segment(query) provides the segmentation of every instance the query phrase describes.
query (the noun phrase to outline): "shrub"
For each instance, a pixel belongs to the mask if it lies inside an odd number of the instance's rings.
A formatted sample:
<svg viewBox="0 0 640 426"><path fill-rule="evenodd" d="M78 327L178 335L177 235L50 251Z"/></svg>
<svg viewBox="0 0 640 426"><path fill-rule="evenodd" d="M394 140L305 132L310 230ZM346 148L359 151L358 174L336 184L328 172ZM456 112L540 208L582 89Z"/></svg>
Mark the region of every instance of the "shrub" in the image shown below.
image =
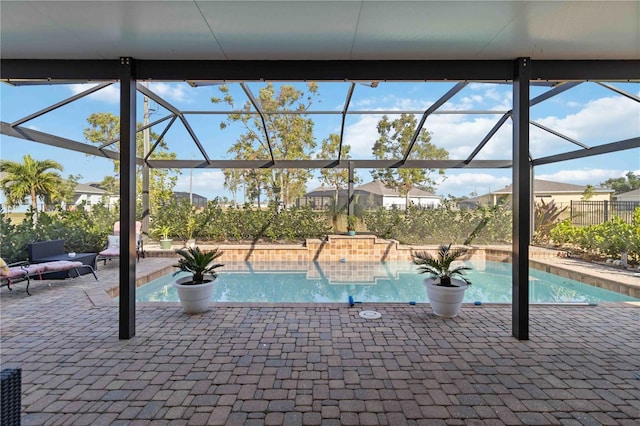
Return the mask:
<svg viewBox="0 0 640 426"><path fill-rule="evenodd" d="M533 238L534 242L539 244L548 242L551 237L551 231L558 222L559 218L569 207L559 208L552 199L548 204L541 200L540 203L535 203L534 210L534 220L535 228Z"/></svg>
<svg viewBox="0 0 640 426"><path fill-rule="evenodd" d="M576 249L592 256L605 256L620 259L623 251L627 251L629 259L636 262L640 260L640 207L634 211L632 223L627 223L616 216L611 220L598 225L592 225L585 227L579 227L574 225L568 220L559 223L550 231L550 235L554 242L563 247Z"/></svg>
<svg viewBox="0 0 640 426"><path fill-rule="evenodd" d="M388 210L383 208L365 215L365 221L368 230L381 237L398 239L401 243L413 244L441 244L445 242L457 244L470 244L474 242L484 244L510 243L511 239L511 211L504 206L482 207L475 209L459 210L450 203L445 203L440 207L426 209L413 205L404 213L394 209Z"/></svg>
<svg viewBox="0 0 640 426"><path fill-rule="evenodd" d="M87 212L82 204L75 211L67 211L59 210L52 212L39 212L37 223L34 223L33 212L27 214L20 225L12 225L3 211L0 216L2 239L1 253L4 259L9 263L28 259L27 249L28 243L57 239L65 239L65 250L79 252L97 252L103 249L107 236L113 231L113 223L118 220L118 212L111 212L103 205L98 204L92 207L92 211Z"/></svg>

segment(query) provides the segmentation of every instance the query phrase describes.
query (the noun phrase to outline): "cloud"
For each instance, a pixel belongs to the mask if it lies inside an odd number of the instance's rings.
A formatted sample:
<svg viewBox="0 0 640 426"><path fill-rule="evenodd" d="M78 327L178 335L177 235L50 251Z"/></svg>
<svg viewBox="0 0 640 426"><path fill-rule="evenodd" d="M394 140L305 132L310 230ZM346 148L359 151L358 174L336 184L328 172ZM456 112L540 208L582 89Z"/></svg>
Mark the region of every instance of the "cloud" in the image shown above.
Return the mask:
<svg viewBox="0 0 640 426"><path fill-rule="evenodd" d="M506 187L512 183L511 171L503 171L493 174L482 171L474 172L460 172L453 170L447 170L446 174L443 178L439 178L439 182L436 189L437 194L441 195L468 196L473 192L482 195ZM556 172L535 174L536 179L575 184L584 185L590 184L596 186L610 178L615 178L624 177L630 170L610 169L598 169L586 168L584 169L561 170ZM640 169L636 170L631 170L635 175L640 174ZM503 176L497 175L500 173L506 173L509 175Z"/></svg>
<svg viewBox="0 0 640 426"><path fill-rule="evenodd" d="M441 195L469 196L472 191L480 195L503 188L511 183L511 177L497 176L483 172L465 172L459 173L447 171L446 177L440 179L440 182L436 188L436 192Z"/></svg>
<svg viewBox="0 0 640 426"><path fill-rule="evenodd" d="M381 117L380 116L366 115L355 123L345 127L344 144L350 145L351 149L350 154L352 159L372 158L372 149L373 145L379 136L377 130L377 124Z"/></svg>
<svg viewBox="0 0 640 426"><path fill-rule="evenodd" d="M193 192L211 199L225 191L224 184L224 173L220 170L215 170L195 171L194 169L192 179L192 190ZM183 174L179 176L175 189L176 191L189 192L190 188L190 176L188 170L183 170Z"/></svg>
<svg viewBox="0 0 640 426"><path fill-rule="evenodd" d="M87 96L87 98L98 101L105 102L112 104L118 104L120 100L120 92L118 84L112 84L95 92ZM68 86L74 95L78 94L91 88L97 86L94 84L72 84Z"/></svg>
<svg viewBox="0 0 640 426"><path fill-rule="evenodd" d="M308 192L313 190L322 186L322 184L319 177L315 176L308 180L306 184L306 188L308 189Z"/></svg>
<svg viewBox="0 0 640 426"><path fill-rule="evenodd" d="M149 83L149 89L163 98L169 101L180 102L190 102L190 98L186 90L185 85L173 83Z"/></svg>
<svg viewBox="0 0 640 426"><path fill-rule="evenodd" d="M490 115L434 114L428 117L425 127L432 133L432 143L449 151L451 159L465 159L476 147L500 118L500 114ZM501 111L511 110L512 94L501 85L470 84L471 93L461 92L462 97L454 97L440 109L459 111L478 109ZM381 116L361 116L361 119L345 127L345 143L350 144L352 148L353 158L372 158L371 149L378 136L376 126ZM511 159L511 122L508 120L477 156L476 159ZM378 110L394 111L409 110L425 110L433 104L433 100L402 98L394 96L383 96L385 97L361 99L362 104L378 106Z"/></svg>
<svg viewBox="0 0 640 426"><path fill-rule="evenodd" d="M149 89L165 99L174 102L185 102L187 103L192 102L184 85L173 83L149 83ZM88 96L88 98L95 100L114 104L118 104L120 99L120 92L118 84L112 84ZM78 94L95 86L95 84L72 84L68 86L74 95Z"/></svg>
<svg viewBox="0 0 640 426"><path fill-rule="evenodd" d="M603 169L578 169L576 170L562 170L552 173L540 174L536 174L536 179L578 184L586 185L587 184L596 185L611 178L615 178L624 177L629 170ZM640 170L634 172L636 175Z"/></svg>
<svg viewBox="0 0 640 426"><path fill-rule="evenodd" d="M479 144L499 119L500 115L490 116L444 115L435 115L427 119L426 127L432 134L432 143L439 147L445 148L449 153L449 159L466 159ZM502 127L485 146L474 159L511 159L511 126L507 121Z"/></svg>
<svg viewBox="0 0 640 426"><path fill-rule="evenodd" d="M577 112L561 117L551 115L533 120L556 131L591 146L600 145L637 136L640 132L640 110L637 103L627 98L618 96L595 99L589 102ZM547 132L538 130L535 142L532 146L532 154L536 157L547 155L557 150L559 143L567 150L574 150L579 148Z"/></svg>

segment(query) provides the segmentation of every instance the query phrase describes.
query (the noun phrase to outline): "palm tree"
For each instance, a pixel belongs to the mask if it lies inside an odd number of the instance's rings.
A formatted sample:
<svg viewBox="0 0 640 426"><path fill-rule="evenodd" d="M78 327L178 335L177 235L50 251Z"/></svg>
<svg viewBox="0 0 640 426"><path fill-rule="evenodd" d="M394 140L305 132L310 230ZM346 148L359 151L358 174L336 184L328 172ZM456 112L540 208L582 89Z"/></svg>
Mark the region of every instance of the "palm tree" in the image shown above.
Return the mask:
<svg viewBox="0 0 640 426"><path fill-rule="evenodd" d="M467 249L463 248L451 249L451 244L440 246L437 256L433 256L429 253L425 251L413 253L413 263L418 266L419 273L427 273L434 277L439 277L440 281L436 285L447 287L456 287L451 282L451 278L457 278L463 281L468 285L472 284L464 275L464 271L472 269L470 267L462 266L451 267L452 263L467 253Z"/></svg>
<svg viewBox="0 0 640 426"><path fill-rule="evenodd" d="M37 213L37 198L45 196L49 194L56 193L62 182L61 176L57 173L49 169L63 170L63 166L58 162L51 160L47 160L39 161L34 159L29 155L24 155L22 163L6 160L0 161L0 171L7 174L0 182L2 189L5 193L8 206L13 207L20 205L26 197L30 197L32 207Z"/></svg>

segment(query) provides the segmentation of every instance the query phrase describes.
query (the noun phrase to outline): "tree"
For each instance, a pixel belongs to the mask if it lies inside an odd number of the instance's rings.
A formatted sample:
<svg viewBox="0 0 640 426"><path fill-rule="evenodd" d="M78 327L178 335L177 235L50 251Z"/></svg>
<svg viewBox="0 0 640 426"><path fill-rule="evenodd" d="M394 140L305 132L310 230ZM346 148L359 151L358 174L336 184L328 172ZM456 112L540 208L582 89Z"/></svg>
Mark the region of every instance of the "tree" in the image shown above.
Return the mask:
<svg viewBox="0 0 640 426"><path fill-rule="evenodd" d="M100 188L104 189L110 195L115 195L119 193L119 180L117 179L113 176L105 176L101 182L99 184Z"/></svg>
<svg viewBox="0 0 640 426"><path fill-rule="evenodd" d="M349 173L348 169L325 168L320 170L320 180L322 184L335 189L334 202L337 207L339 190L345 188L348 184ZM323 140L320 153L317 156L318 159L323 159L338 158L338 151L340 147L340 137L336 134L330 134L329 137ZM350 159L350 145L343 145L342 148L341 159ZM354 183L360 183L360 178L354 175Z"/></svg>
<svg viewBox="0 0 640 426"><path fill-rule="evenodd" d="M120 125L120 118L110 113L93 113L87 119L89 126L83 131L86 141L98 145L103 145L113 142L120 151L119 133ZM149 193L152 213L156 211L162 205L171 198L173 190L177 182L179 170L171 169L150 169L150 184ZM176 159L176 154L168 151L166 141L162 140L151 155L150 159ZM136 157L144 157L144 145L142 132L136 132ZM105 190L117 192L119 186L116 179L111 177L104 177ZM142 194L142 167L139 166L136 175L136 188L137 194ZM149 132L152 146L160 136L154 132ZM120 173L120 161L114 161L114 173ZM138 128L142 127L138 122Z"/></svg>
<svg viewBox="0 0 640 426"><path fill-rule="evenodd" d="M37 213L37 201L38 197L43 198L51 194L55 194L63 181L60 175L50 169L62 171L64 167L59 163L52 160L45 160L39 161L34 159L29 155L24 155L22 163L6 160L0 161L0 171L5 172L7 174L1 181L2 188L6 196L7 204L11 207L15 207L23 203L24 199L29 197L31 202L31 206Z"/></svg>
<svg viewBox="0 0 640 426"><path fill-rule="evenodd" d="M592 198L595 194L595 188L591 185L586 185L586 186L581 198L583 201L587 201Z"/></svg>
<svg viewBox="0 0 640 426"><path fill-rule="evenodd" d="M339 204L339 191L348 186L349 173L349 169L338 169L333 168L329 169L321 169L320 174L320 180L322 184L335 189L333 200L327 207L327 214L331 219L334 231L338 230L338 221L340 216L344 215L347 209L347 205L343 204ZM340 137L336 134L330 134L329 137L323 140L320 153L316 154L318 159L323 159L338 158L338 152L340 148ZM350 159L350 145L343 145L341 159ZM361 179L354 175L354 183L358 183Z"/></svg>
<svg viewBox="0 0 640 426"><path fill-rule="evenodd" d="M630 171L624 177L616 178L612 178L600 184L603 186L614 190L616 195L617 194L628 192L640 188L640 175L636 175Z"/></svg>
<svg viewBox="0 0 640 426"><path fill-rule="evenodd" d="M81 179L83 175L77 174L75 175L69 175L67 179L61 179L61 183L57 186L56 190L50 193L45 196L45 205L52 205L58 203L73 204L76 194L76 188L80 179Z"/></svg>
<svg viewBox="0 0 640 426"><path fill-rule="evenodd" d="M384 115L377 125L378 132L380 136L373 146L373 155L378 159L402 159L417 128L417 120L414 114L402 114L391 122L388 116ZM434 169L426 169L390 168L388 169L376 169L372 171L373 180L380 180L388 187L398 190L406 199L406 208L409 208L409 192L415 187L421 187L427 190L434 191L435 182L430 176ZM448 159L448 153L445 149L437 147L430 142L431 134L422 128L410 154L410 159ZM444 170L439 168L438 173L444 176Z"/></svg>
<svg viewBox="0 0 640 426"><path fill-rule="evenodd" d="M251 113L254 109L252 102L247 100L242 107L242 113L229 114L228 118L220 123L221 129L225 129L232 123L239 123L244 131L228 151L235 159L250 160L267 160L271 158L269 150L269 144L276 160L309 159L311 151L316 145L313 136L313 121L305 113L309 108L317 94L317 83L309 82L305 93L289 85L281 85L277 91L272 82L260 89L256 100L262 111L270 113L264 115L266 131L269 137L268 143L260 115ZM276 204L290 205L293 199L304 194L307 182L311 176L311 171L303 169L266 169L247 170L240 173L225 170L225 187L232 189L242 183L246 185L245 193L251 201L259 199L259 195L264 191ZM227 85L218 86L223 98L213 97L212 103L225 103L238 110Z"/></svg>

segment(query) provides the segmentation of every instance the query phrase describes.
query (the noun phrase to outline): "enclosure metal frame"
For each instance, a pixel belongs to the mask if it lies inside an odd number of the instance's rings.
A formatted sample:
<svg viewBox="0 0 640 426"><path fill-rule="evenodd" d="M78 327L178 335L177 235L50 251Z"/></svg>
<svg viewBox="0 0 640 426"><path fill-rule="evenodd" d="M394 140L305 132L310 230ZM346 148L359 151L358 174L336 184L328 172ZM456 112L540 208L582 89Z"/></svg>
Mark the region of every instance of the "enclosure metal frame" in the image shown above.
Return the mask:
<svg viewBox="0 0 640 426"><path fill-rule="evenodd" d="M584 81L640 81L640 60L532 60L528 58L509 60L403 60L257 61L141 60L125 57L116 60L72 60L4 59L0 61L0 80L12 84L53 84L59 82L99 82L120 81L121 148L119 153L104 147L95 147L22 127L27 120L60 106L56 105L12 123L1 123L0 133L59 147L120 160L129 167L121 167L120 179L121 197L124 206L135 206L135 165L145 163L151 167L193 168L348 168L351 176L354 168L418 167L431 168L513 168L513 278L512 335L521 340L529 339L528 261L529 245L532 234L530 225L533 166L640 147L640 137L610 143L592 148L554 132L583 149L532 160L529 154L529 124L551 131L529 120L529 107ZM142 91L136 82L145 80L168 81L207 81L228 82L265 81L340 81L363 82L392 81L457 81L456 85L429 109L421 112L421 123L442 104L470 81L496 82L512 84L514 98L512 111L507 111L469 157L464 160L409 160L410 147L401 160L343 160L339 152L337 160L278 160L274 158L250 161L209 159L194 133L190 132L203 155L203 160L156 160L135 158L136 90ZM129 339L135 336L135 209L125 208L121 210L121 259L128 259L127 268L120 268L120 317L119 338ZM513 120L513 161L474 160L475 156L509 117ZM529 101L530 85L543 84L556 87L540 97ZM165 105L174 114L157 121L181 119L188 126L181 112ZM343 124L353 89L352 85L343 112ZM621 93L630 98L639 101L634 94Z"/></svg>

